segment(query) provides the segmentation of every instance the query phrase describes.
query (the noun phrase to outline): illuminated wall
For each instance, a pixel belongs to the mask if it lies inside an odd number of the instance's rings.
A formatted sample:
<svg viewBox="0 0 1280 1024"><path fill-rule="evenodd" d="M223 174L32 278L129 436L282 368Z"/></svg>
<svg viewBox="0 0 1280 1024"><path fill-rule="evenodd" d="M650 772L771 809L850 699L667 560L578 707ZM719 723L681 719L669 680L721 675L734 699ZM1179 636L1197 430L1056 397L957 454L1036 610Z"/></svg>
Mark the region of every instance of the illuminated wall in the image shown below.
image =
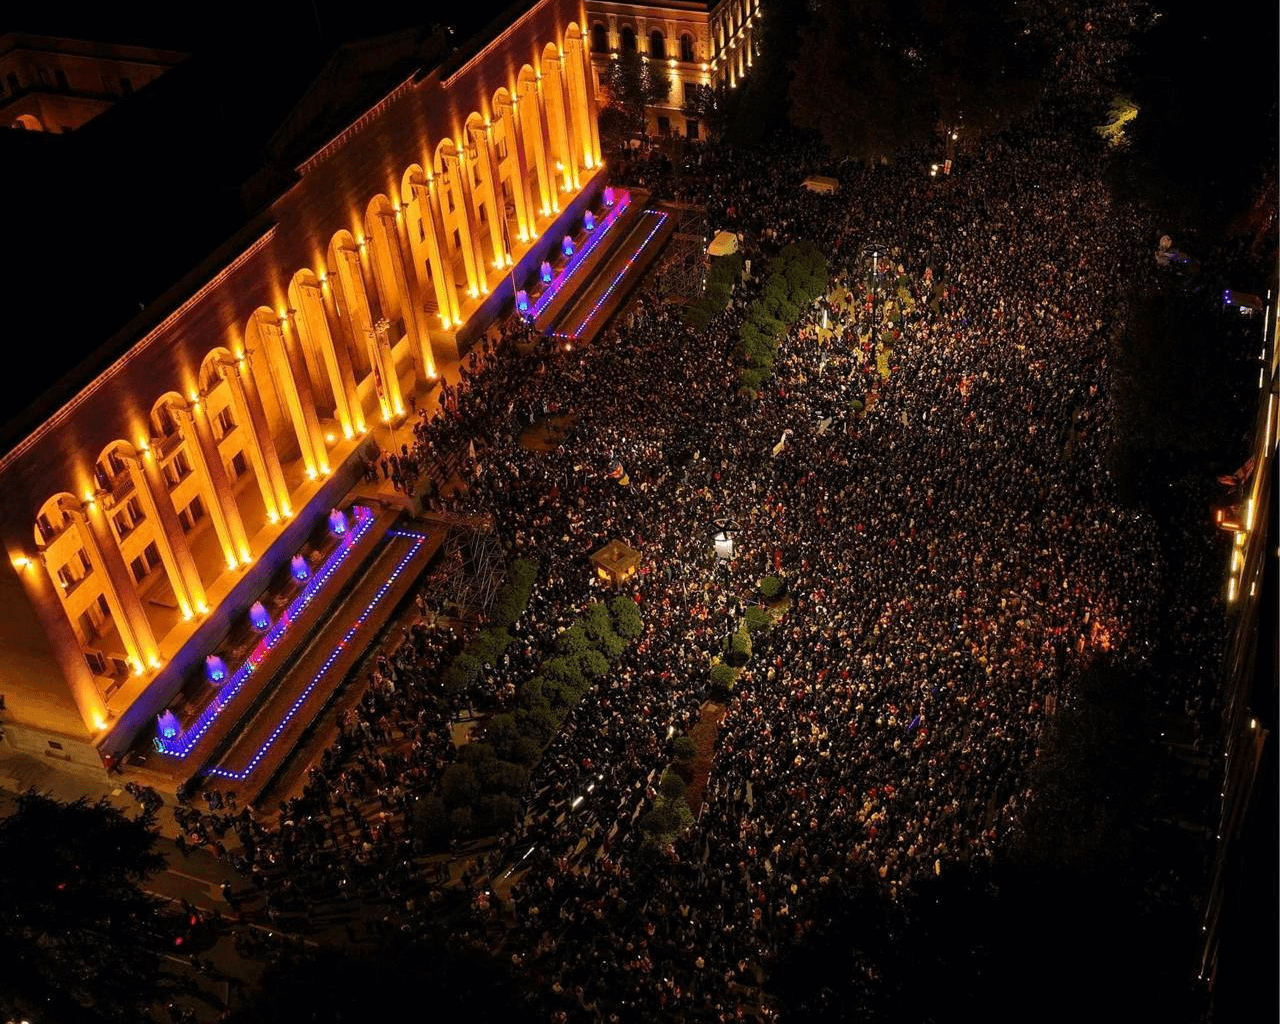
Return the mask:
<svg viewBox="0 0 1280 1024"><path fill-rule="evenodd" d="M272 545L359 445L372 423L402 415L409 391L436 374L439 363L457 360L489 294L601 169L594 90L577 0L541 0L476 52L413 74L297 166L294 184L149 316L156 325L135 339L128 351L0 460L0 525L11 568L0 571L0 595L13 612L0 627L0 690L7 697L9 739L87 751L135 703L256 561L274 556Z"/></svg>
<svg viewBox="0 0 1280 1024"><path fill-rule="evenodd" d="M653 134L703 135L705 130L690 125L683 108L693 89L724 84L734 89L751 68L756 50L754 26L761 17L760 0L721 0L705 3L689 0L649 3L620 0L588 0L586 7L586 35L591 54L597 95L604 98L601 82L608 62L627 49L636 51L648 60L653 71L671 78L671 90L665 103L648 108L648 131Z"/></svg>

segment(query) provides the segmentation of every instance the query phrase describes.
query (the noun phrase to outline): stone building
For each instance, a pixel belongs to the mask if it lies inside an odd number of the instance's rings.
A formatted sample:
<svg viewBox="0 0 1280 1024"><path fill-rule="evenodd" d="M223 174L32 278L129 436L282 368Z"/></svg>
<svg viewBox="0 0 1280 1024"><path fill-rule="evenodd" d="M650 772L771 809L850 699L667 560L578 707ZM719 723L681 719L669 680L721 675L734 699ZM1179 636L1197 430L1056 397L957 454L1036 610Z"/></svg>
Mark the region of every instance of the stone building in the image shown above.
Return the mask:
<svg viewBox="0 0 1280 1024"><path fill-rule="evenodd" d="M25 406L3 429L0 463L0 532L7 557L0 569L0 685L6 746L96 766L110 764L157 715L307 534L359 477L370 427L405 416L407 395L461 356L511 295L512 279L535 266L604 182L581 0L535 0L459 47L445 28L404 33L341 48L271 137L246 195L261 197L231 235L191 266L171 266L168 286L107 335L85 338L70 328L96 278L113 274L110 245L66 261L51 304L41 304L30 330L50 355L87 340L84 357L53 382L33 378ZM64 202L50 205L67 233L101 196L92 166L55 155L48 166L70 163ZM149 212L157 239L187 211L167 207ZM111 128L129 136L132 96L118 103ZM209 125L219 118L220 82L187 96L213 97ZM192 195L190 230L170 233L175 247L202 224ZM118 244L147 247L126 219ZM178 183L172 195L209 194L212 190ZM55 231L49 254L73 242ZM80 131L47 137L52 145L82 135ZM11 309L37 304L6 294ZM155 117L157 98L138 116Z"/></svg>
<svg viewBox="0 0 1280 1024"><path fill-rule="evenodd" d="M600 84L609 60L624 52L638 52L649 62L651 71L670 77L671 87L666 103L649 108L647 130L654 135L676 134L696 139L705 134L702 125L685 114L685 106L695 90L722 84L734 89L751 67L756 51L755 25L762 16L759 0L660 0L656 2L631 2L627 0L586 0L587 31L597 95L604 96Z"/></svg>

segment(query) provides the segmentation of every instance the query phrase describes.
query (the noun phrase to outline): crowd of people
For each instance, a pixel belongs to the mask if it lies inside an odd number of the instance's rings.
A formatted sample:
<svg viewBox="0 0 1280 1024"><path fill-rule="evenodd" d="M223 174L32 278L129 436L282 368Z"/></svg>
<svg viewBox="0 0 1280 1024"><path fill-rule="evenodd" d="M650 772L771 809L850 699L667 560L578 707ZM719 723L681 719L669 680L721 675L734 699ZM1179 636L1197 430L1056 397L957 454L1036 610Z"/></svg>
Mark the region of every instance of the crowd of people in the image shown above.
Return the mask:
<svg viewBox="0 0 1280 1024"><path fill-rule="evenodd" d="M950 178L929 178L909 159L894 167L840 167L840 196L814 196L797 187L805 169L828 170L820 152L789 138L772 154L709 149L680 185L707 206L709 223L740 233L757 276L744 275L726 312L698 335L685 330L681 310L645 290L593 345L568 353L513 320L468 359L463 376L379 470L432 509L491 515L506 556L535 555L543 569L508 655L464 695L443 693L438 676L467 639L447 626L419 622L373 670L369 687L298 797L281 804L275 829L234 806L182 811L197 842L232 828L240 841L233 866L265 893L273 922L319 899L384 898L390 927L415 928L428 914L412 897L425 848L414 817L457 753L449 728L463 707L509 708L566 626L603 593L588 555L621 538L644 558L631 587L647 629L573 713L534 769L524 813L491 858L467 874L480 908L459 937L483 945L495 928L494 878L513 878L514 931L505 938L535 1019L601 1021L670 1018L721 1021L774 1012L760 985L781 953L821 922L839 894L870 879L891 899L921 878L991 854L1017 833L1032 792L1029 773L1048 716L1072 700L1072 681L1103 655L1114 665L1143 666L1157 638L1168 565L1149 518L1117 501L1105 458L1111 441L1109 340L1117 325L1116 282L1155 274L1149 225L1110 202L1090 136L1034 123L963 151ZM679 737L704 715L711 660L757 595L757 580L778 573L790 595L726 701L696 827L656 854L637 825ZM771 378L757 397L739 391L735 338L770 257L795 240L814 241L827 256L832 286L782 342ZM561 413L563 441L550 452L526 443L530 425ZM710 550L715 522L735 523L736 557L719 563ZM872 238L888 246L873 268L862 248ZM457 487L425 471L446 462Z"/></svg>

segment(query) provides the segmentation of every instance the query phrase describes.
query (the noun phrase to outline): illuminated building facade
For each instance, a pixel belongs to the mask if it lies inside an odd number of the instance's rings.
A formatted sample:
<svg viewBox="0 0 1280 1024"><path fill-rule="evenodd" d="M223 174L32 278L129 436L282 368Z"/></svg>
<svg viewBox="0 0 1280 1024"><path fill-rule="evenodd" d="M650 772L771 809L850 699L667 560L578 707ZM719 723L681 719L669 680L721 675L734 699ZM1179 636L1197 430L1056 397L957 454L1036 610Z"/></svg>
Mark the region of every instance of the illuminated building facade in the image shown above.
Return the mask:
<svg viewBox="0 0 1280 1024"><path fill-rule="evenodd" d="M133 94L185 59L183 54L172 51L125 45L95 43L23 33L0 34L0 125L31 131L64 132L75 130L115 104L119 99Z"/></svg>
<svg viewBox="0 0 1280 1024"><path fill-rule="evenodd" d="M686 116L685 106L695 90L722 84L734 89L752 66L756 52L755 26L761 15L760 0L663 0L649 3L620 0L586 0L587 31L598 96L607 62L623 52L638 52L648 61L652 72L670 77L672 87L665 103L649 107L647 130L656 135L674 134L697 138L704 133L697 121Z"/></svg>
<svg viewBox="0 0 1280 1024"><path fill-rule="evenodd" d="M118 756L158 715L304 538L360 477L369 427L404 416L409 394L462 354L511 295L511 278L541 261L559 222L576 216L603 183L593 86L579 0L537 0L500 30L455 50L443 30L413 39L416 56L400 79L336 132L313 137L285 182L235 236L126 328L14 442L0 460L0 528L8 560L0 570L0 691L5 698L4 738L10 748L98 766ZM322 93L304 98L293 119L327 105ZM298 123L285 123L282 138L307 139ZM365 80L348 69L344 89Z"/></svg>

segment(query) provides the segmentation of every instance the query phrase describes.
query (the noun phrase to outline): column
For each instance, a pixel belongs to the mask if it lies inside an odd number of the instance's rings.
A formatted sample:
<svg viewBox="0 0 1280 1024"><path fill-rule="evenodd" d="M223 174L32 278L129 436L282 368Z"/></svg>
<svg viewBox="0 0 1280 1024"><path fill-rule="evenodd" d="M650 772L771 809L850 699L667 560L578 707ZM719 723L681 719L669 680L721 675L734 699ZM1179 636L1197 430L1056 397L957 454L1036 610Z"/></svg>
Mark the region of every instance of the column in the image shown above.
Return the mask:
<svg viewBox="0 0 1280 1024"><path fill-rule="evenodd" d="M202 496L214 525L229 569L235 569L238 564L249 565L252 557L232 484L227 475L207 417L199 403L183 408L175 404L170 406L199 482Z"/></svg>
<svg viewBox="0 0 1280 1024"><path fill-rule="evenodd" d="M269 521L274 523L293 514L290 499L275 447L248 360L242 357L229 365L224 363L224 377L228 384L237 421L241 425Z"/></svg>
<svg viewBox="0 0 1280 1024"><path fill-rule="evenodd" d="M412 187L422 220L438 307L446 329L460 322L456 290L451 263L446 265L441 248L442 227L440 212L432 185L414 181Z"/></svg>
<svg viewBox="0 0 1280 1024"><path fill-rule="evenodd" d="M412 253L407 234L407 215L402 208L395 212L384 211L377 214L384 224L391 253L391 271L401 299L401 310L409 339L415 373L419 382L435 375L435 367L418 275L406 273L406 254Z"/></svg>
<svg viewBox="0 0 1280 1024"><path fill-rule="evenodd" d="M404 413L404 404L398 377L395 369L393 347L395 339L391 336L391 323L383 317L372 329L370 339L371 349L375 363L376 382L382 399L384 421Z"/></svg>
<svg viewBox="0 0 1280 1024"><path fill-rule="evenodd" d="M481 182L481 199L488 203L490 239L496 262L501 265L493 269L501 269L510 254L504 238L505 204L500 201L500 190L497 186L496 161L492 148L491 134L488 127L473 127L470 131L475 147Z"/></svg>
<svg viewBox="0 0 1280 1024"><path fill-rule="evenodd" d="M299 284L301 307L297 312L299 329L306 331L315 350L320 354L327 380L335 401L335 413L347 440L365 429L349 355L345 348L336 344L330 326L328 305L331 300L324 285L305 281Z"/></svg>
<svg viewBox="0 0 1280 1024"><path fill-rule="evenodd" d="M86 554L100 582L115 624L137 676L144 674L147 666L159 666L159 652L149 620L100 503L94 499L83 506L64 505L63 509L78 531Z"/></svg>
<svg viewBox="0 0 1280 1024"><path fill-rule="evenodd" d="M568 122L562 71L562 60L543 60L547 70L543 77L543 96L553 140L553 148L564 167L562 180L565 186L575 189L579 188L577 159L570 135L570 126ZM562 183L558 179L557 188Z"/></svg>
<svg viewBox="0 0 1280 1024"><path fill-rule="evenodd" d="M478 296L485 281L485 274L476 265L482 263L477 244L473 237L471 218L474 213L471 204L471 190L464 158L457 152L444 156L446 186L452 196L466 271L470 295L474 298Z"/></svg>
<svg viewBox="0 0 1280 1024"><path fill-rule="evenodd" d="M152 450L148 449L139 458L125 458L125 466L145 515L155 524L156 543L168 577L184 619L190 619L208 609L205 590L168 492L168 487Z"/></svg>
<svg viewBox="0 0 1280 1024"><path fill-rule="evenodd" d="M527 179L529 164L524 142L522 127L518 118L516 101L513 99L499 106L499 116L504 124L505 135L510 147L515 166L513 186L518 224L522 242L532 239L536 233L536 218L533 212L532 198L528 191Z"/></svg>
<svg viewBox="0 0 1280 1024"><path fill-rule="evenodd" d="M541 212L544 217L560 210L549 157L549 147L545 114L541 93L541 80L526 95L524 118L532 118L531 128L534 134L534 157L542 203Z"/></svg>
<svg viewBox="0 0 1280 1024"><path fill-rule="evenodd" d="M286 407L293 427L308 476L313 479L320 473L328 473L328 460L309 383L307 379L301 353L298 349L295 335L289 330L287 317L281 322L261 315L257 321L269 368Z"/></svg>
<svg viewBox="0 0 1280 1024"><path fill-rule="evenodd" d="M107 706L85 658L83 648L68 617L60 595L59 586L45 564L43 570L37 570L33 564L18 573L25 591L40 622L87 730L91 733L101 731L108 722ZM44 552L39 559L44 564Z"/></svg>
<svg viewBox="0 0 1280 1024"><path fill-rule="evenodd" d="M584 74L583 47L580 39L571 39L566 42L565 73L571 118L574 128L574 139L575 153L580 154L579 161L581 167L588 170L594 168L598 160L597 144L593 140L592 126L595 121L587 104L588 95Z"/></svg>

